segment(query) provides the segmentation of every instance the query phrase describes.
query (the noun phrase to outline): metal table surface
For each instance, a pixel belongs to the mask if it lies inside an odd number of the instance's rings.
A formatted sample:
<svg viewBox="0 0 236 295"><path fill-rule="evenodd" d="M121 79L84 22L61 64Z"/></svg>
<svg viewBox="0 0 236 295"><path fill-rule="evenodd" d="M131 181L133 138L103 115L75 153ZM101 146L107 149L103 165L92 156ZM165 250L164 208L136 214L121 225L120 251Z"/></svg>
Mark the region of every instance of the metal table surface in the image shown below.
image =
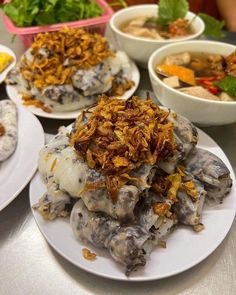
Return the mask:
<svg viewBox="0 0 236 295"><path fill-rule="evenodd" d="M47 243L40 232L33 218L29 204L29 186L26 187L15 200L0 212L0 294L14 295L23 294L91 294L116 295L120 294L143 295L179 294L184 295L194 294L198 295L213 294L231 295L236 294L236 220L232 227L224 242L206 259L196 266L178 275L165 279L149 282L135 283L114 281L98 277L88 273L76 267L57 254ZM236 154L235 150L236 140L236 124L225 126L203 128L205 132L213 138L221 147L229 159L236 173ZM24 49L19 39L15 39L14 43L11 42L12 36L8 34L0 20L0 43L12 48L19 58ZM69 125L71 121L40 119L45 132L55 134L60 125ZM141 84L139 89L150 89L148 74L145 70L141 70ZM4 85L0 85L0 100L6 97ZM235 43L236 39L234 34L228 34L225 40Z"/></svg>

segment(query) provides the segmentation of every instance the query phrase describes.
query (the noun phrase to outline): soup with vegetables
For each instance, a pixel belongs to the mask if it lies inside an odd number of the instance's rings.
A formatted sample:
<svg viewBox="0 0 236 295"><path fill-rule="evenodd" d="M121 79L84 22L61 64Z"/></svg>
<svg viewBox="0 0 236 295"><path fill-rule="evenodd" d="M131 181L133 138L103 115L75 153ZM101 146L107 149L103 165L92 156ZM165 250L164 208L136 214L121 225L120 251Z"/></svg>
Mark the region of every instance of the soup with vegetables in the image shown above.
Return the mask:
<svg viewBox="0 0 236 295"><path fill-rule="evenodd" d="M156 74L162 79L165 84L182 92L187 94L206 99L221 101L236 101L236 51L225 57L218 54L213 54L201 52L186 52L174 55L171 55L165 58L162 63L156 66Z"/></svg>
<svg viewBox="0 0 236 295"><path fill-rule="evenodd" d="M161 25L157 23L156 19L146 16L141 16L130 20L124 23L121 27L121 31L134 36L146 38L150 39L161 40L173 38L184 37L194 33L188 20L186 19L178 19L170 23L166 26Z"/></svg>

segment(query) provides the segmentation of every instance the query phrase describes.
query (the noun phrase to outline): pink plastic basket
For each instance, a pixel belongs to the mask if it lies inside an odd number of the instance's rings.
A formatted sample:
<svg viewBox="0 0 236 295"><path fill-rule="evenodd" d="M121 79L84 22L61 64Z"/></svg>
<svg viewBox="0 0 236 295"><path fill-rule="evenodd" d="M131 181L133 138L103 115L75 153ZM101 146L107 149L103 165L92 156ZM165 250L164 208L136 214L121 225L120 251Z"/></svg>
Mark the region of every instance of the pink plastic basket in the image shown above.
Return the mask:
<svg viewBox="0 0 236 295"><path fill-rule="evenodd" d="M75 28L82 27L94 32L95 31L104 34L106 24L114 13L112 9L109 6L106 1L102 0L96 0L97 4L104 10L102 16L85 20L49 25L42 26L24 27L16 27L12 21L5 15L3 16L3 20L8 31L11 33L18 35L21 39L26 48L30 47L33 42L35 35L42 32L58 31L64 27L68 27Z"/></svg>

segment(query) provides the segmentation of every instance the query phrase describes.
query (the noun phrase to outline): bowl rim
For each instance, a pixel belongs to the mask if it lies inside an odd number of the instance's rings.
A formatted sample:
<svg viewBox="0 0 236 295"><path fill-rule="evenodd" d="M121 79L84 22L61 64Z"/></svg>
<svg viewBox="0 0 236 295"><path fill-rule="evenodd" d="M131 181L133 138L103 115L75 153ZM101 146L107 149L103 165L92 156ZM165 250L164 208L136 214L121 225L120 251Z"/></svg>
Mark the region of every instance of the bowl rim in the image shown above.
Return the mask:
<svg viewBox="0 0 236 295"><path fill-rule="evenodd" d="M135 10L143 8L148 8L153 7L151 8L156 9L160 6L157 4L146 4L142 5L135 5L128 7L122 9L114 13L109 22L111 28L115 33L127 38L130 38L131 40L142 41L149 43L160 44L167 44L175 42L179 42L187 40L191 40L198 37L203 34L203 33L205 29L205 25L203 21L199 16L194 13L190 11L187 12L187 16L192 16L192 18L196 18L196 20L200 22L201 27L199 31L186 37L182 37L169 39L158 40L141 37L133 36L133 35L122 32L114 23L116 18L125 13L127 13L132 10Z"/></svg>
<svg viewBox="0 0 236 295"><path fill-rule="evenodd" d="M178 94L191 99L194 101L203 103L207 104L211 103L217 105L236 105L236 101L224 101L212 100L194 96L189 94L183 93L171 87L166 84L159 78L155 72L154 67L155 58L156 58L158 54L168 49L176 46L187 45L203 44L204 45L213 44L217 46L219 45L221 46L225 45L231 48L233 49L231 50L236 50L236 46L233 46L235 45L224 42L213 41L207 40L191 40L193 41L188 41L178 42L178 44L173 43L162 47L154 51L150 57L148 61L148 71L150 76L156 81L161 84L162 87L166 88L171 92L174 94ZM186 52L189 49L185 49ZM180 52L176 52L177 55ZM174 54L176 53L171 53Z"/></svg>

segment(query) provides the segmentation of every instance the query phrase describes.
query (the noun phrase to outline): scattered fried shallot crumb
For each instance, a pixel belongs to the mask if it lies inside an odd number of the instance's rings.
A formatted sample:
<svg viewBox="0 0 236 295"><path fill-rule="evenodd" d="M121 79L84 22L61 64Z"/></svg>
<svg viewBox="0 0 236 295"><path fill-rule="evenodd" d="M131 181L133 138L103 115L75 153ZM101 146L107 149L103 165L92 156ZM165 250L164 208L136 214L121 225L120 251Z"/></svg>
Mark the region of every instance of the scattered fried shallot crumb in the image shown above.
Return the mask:
<svg viewBox="0 0 236 295"><path fill-rule="evenodd" d="M162 240L160 241L159 241L158 245L163 248L166 248L167 247L166 242L167 241Z"/></svg>
<svg viewBox="0 0 236 295"><path fill-rule="evenodd" d="M118 82L116 78L115 77L112 83L112 87L110 91L109 90L109 95L114 96L121 96L127 91L131 89L135 84L133 81L126 79L121 83Z"/></svg>
<svg viewBox="0 0 236 295"><path fill-rule="evenodd" d="M53 212L51 212L50 207L44 204L40 205L41 204L36 204L31 207L35 210L38 210L41 214L45 220L53 220L58 217L62 217L63 218L68 216L69 215L69 211L67 210L63 210L59 213Z"/></svg>
<svg viewBox="0 0 236 295"><path fill-rule="evenodd" d="M205 229L205 226L201 223L198 224L193 226L193 230L196 232L200 232Z"/></svg>
<svg viewBox="0 0 236 295"><path fill-rule="evenodd" d="M44 111L51 114L52 110L42 102L30 96L26 95L22 95L23 105L30 106L30 105L36 107L36 108L40 108Z"/></svg>
<svg viewBox="0 0 236 295"><path fill-rule="evenodd" d="M168 212L170 208L170 205L169 204L157 202L158 203L153 204L153 209L154 213L160 216L165 216Z"/></svg>
<svg viewBox="0 0 236 295"><path fill-rule="evenodd" d="M82 251L83 257L88 260L92 261L96 259L96 254L92 252L88 249L87 248L83 248Z"/></svg>

